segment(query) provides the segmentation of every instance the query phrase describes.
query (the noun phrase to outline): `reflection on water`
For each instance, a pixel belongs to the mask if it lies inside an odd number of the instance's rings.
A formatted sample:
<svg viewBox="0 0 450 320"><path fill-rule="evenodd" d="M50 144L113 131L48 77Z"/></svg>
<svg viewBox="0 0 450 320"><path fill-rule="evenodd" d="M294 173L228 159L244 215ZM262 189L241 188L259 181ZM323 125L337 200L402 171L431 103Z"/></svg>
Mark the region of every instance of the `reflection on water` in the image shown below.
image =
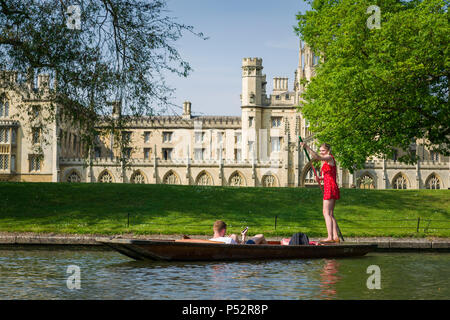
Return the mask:
<svg viewBox="0 0 450 320"><path fill-rule="evenodd" d="M111 251L71 250L9 250L0 250L0 299L265 299L450 299L448 274L450 270L450 253L433 254L402 253L394 254L377 253L358 258L231 262L138 262ZM369 290L366 286L367 279L370 275L366 273L368 265L378 265L381 270L381 290ZM66 283L68 277L67 268L70 264L80 266L81 290L68 290Z"/></svg>
<svg viewBox="0 0 450 320"><path fill-rule="evenodd" d="M321 274L321 294L320 298L329 299L334 298L337 292L335 285L341 278L338 273L338 269L339 263L337 260L333 259L330 260L326 259L325 260Z"/></svg>

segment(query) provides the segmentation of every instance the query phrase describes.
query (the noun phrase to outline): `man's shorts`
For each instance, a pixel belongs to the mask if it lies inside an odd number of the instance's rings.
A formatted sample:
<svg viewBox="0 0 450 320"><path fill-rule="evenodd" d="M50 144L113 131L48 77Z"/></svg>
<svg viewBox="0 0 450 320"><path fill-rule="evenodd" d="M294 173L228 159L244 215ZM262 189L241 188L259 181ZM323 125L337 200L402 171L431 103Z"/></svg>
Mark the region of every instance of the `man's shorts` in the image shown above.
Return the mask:
<svg viewBox="0 0 450 320"><path fill-rule="evenodd" d="M252 239L248 240L247 240L245 244L257 244L253 241L255 240L250 240Z"/></svg>

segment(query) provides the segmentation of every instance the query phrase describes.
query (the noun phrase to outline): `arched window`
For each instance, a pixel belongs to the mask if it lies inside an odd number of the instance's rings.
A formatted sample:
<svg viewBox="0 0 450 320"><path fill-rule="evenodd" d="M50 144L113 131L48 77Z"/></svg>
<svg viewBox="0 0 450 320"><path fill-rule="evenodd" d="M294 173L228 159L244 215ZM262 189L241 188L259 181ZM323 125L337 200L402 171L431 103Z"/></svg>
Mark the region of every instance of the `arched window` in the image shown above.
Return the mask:
<svg viewBox="0 0 450 320"><path fill-rule="evenodd" d="M170 171L165 177L163 181L164 184L179 184L179 180L177 175L172 171Z"/></svg>
<svg viewBox="0 0 450 320"><path fill-rule="evenodd" d="M235 172L230 178L229 183L230 186L243 186L245 185L244 180L242 176L239 172Z"/></svg>
<svg viewBox="0 0 450 320"><path fill-rule="evenodd" d="M101 183L112 183L113 181L112 175L107 171L104 171L99 177L98 181Z"/></svg>
<svg viewBox="0 0 450 320"><path fill-rule="evenodd" d="M406 177L402 174L400 174L396 176L393 181L393 185L392 183L394 189L407 189L407 181Z"/></svg>
<svg viewBox="0 0 450 320"><path fill-rule="evenodd" d="M320 56L317 55L313 53L313 65L317 65L318 64L320 60Z"/></svg>
<svg viewBox="0 0 450 320"><path fill-rule="evenodd" d="M204 172L200 174L197 179L197 185L212 185L212 180L210 176L210 175L205 172Z"/></svg>
<svg viewBox="0 0 450 320"><path fill-rule="evenodd" d="M276 180L275 176L271 175L264 175L262 179L262 185L265 187L275 187L276 185Z"/></svg>
<svg viewBox="0 0 450 320"><path fill-rule="evenodd" d="M358 187L361 189L374 189L375 187L374 183L374 179L369 175L366 174L359 178L358 179Z"/></svg>
<svg viewBox="0 0 450 320"><path fill-rule="evenodd" d="M139 171L135 171L131 177L131 183L138 184L145 184L145 178L141 171L137 170Z"/></svg>
<svg viewBox="0 0 450 320"><path fill-rule="evenodd" d="M9 103L8 99L4 96L3 95L0 99L0 117L8 117L9 115Z"/></svg>
<svg viewBox="0 0 450 320"><path fill-rule="evenodd" d="M67 177L67 182L72 183L76 183L81 182L81 178L80 176L76 171L72 171Z"/></svg>
<svg viewBox="0 0 450 320"><path fill-rule="evenodd" d="M441 188L441 184L440 180L435 174L431 174L428 178L426 182L426 189L439 189Z"/></svg>
<svg viewBox="0 0 450 320"><path fill-rule="evenodd" d="M314 172L312 167L310 167L307 172L304 179L304 184L307 185L314 185L316 183L315 178Z"/></svg>

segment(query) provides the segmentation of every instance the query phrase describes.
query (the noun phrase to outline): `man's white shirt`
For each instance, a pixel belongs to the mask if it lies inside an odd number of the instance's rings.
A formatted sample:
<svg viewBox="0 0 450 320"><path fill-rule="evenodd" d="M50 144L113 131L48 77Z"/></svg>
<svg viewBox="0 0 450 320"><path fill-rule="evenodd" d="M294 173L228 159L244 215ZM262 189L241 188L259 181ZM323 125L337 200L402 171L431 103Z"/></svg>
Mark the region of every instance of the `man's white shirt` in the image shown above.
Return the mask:
<svg viewBox="0 0 450 320"><path fill-rule="evenodd" d="M237 242L233 239L229 237L216 237L218 238L214 238L208 239L212 241L223 242L226 244L237 244Z"/></svg>

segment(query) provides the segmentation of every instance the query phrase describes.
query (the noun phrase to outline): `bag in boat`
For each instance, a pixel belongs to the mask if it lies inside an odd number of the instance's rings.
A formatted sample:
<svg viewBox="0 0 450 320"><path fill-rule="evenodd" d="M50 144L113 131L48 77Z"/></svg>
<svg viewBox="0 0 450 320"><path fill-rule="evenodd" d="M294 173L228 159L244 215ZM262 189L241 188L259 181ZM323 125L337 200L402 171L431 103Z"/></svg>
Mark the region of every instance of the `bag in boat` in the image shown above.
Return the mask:
<svg viewBox="0 0 450 320"><path fill-rule="evenodd" d="M303 233L299 232L300 233L295 233L291 238L289 245L309 245L309 239L307 235Z"/></svg>

